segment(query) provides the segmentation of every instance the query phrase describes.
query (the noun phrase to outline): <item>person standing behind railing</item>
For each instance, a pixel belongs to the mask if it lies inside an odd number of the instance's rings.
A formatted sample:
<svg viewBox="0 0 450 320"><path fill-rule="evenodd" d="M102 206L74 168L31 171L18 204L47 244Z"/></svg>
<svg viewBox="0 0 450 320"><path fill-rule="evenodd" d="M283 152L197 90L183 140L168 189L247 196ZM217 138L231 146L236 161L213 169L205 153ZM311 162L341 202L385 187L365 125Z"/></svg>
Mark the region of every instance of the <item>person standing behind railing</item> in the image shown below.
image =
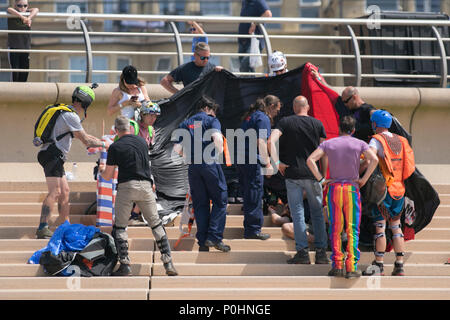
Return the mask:
<svg viewBox="0 0 450 320"><path fill-rule="evenodd" d="M17 16L17 18L8 18L8 30L31 30L32 19L38 14L39 10L38 8L29 8L28 1L26 0L14 0L14 6L7 9L8 14ZM8 33L8 49L31 49L31 33L21 34ZM9 52L9 58L10 64L12 69L29 69L29 52ZM26 82L28 77L28 72L12 72L12 81L17 82ZM23 13L30 13L27 17Z"/></svg>
<svg viewBox="0 0 450 320"><path fill-rule="evenodd" d="M175 82L182 82L185 87L199 78L203 76L212 70L221 71L223 67L215 65L209 62L211 57L209 45L203 42L196 43L194 54L194 60L181 65L173 70L160 81L160 84L167 90L171 93L174 94L179 91L173 84Z"/></svg>
<svg viewBox="0 0 450 320"><path fill-rule="evenodd" d="M195 48L198 42L203 42L207 44L208 44L208 38L201 24L200 24L195 21L187 21L190 26L189 31L193 34L198 34L202 36L199 36L193 37L192 42L192 51L193 55L191 57L191 61L194 61L195 57L194 52L195 54Z"/></svg>
<svg viewBox="0 0 450 320"><path fill-rule="evenodd" d="M242 6L240 16L245 17L272 17L272 13L270 9L265 0L242 0ZM240 23L238 33L241 34L261 34L260 28L257 28L256 24L252 22L253 23ZM238 38L238 53L249 53L250 49L251 39L249 38ZM239 57L240 65L240 72L255 72L254 68L250 67L249 62L249 56L245 56ZM260 50L264 49L260 42Z"/></svg>

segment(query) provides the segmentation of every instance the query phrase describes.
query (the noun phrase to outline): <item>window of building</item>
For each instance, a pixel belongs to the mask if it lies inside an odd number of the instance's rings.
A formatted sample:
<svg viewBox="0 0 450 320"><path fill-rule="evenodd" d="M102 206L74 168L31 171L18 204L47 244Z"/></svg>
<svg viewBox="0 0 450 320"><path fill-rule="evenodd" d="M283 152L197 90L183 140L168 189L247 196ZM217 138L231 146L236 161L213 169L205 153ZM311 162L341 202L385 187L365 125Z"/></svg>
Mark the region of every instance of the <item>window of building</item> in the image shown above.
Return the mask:
<svg viewBox="0 0 450 320"><path fill-rule="evenodd" d="M272 13L272 16L275 17L281 17L281 10L283 3L283 1L281 0L269 0L265 2L268 4L268 5ZM281 24L278 24L266 23L265 26L268 29L281 29Z"/></svg>
<svg viewBox="0 0 450 320"><path fill-rule="evenodd" d="M231 15L231 2L226 1L220 2L219 2L215 0L200 0L200 7L201 15L222 15L227 16Z"/></svg>
<svg viewBox="0 0 450 320"><path fill-rule="evenodd" d="M2 11L6 11L8 7L9 3L9 1L7 0L0 0L0 10ZM7 29L7 19L5 18L1 18L0 21L0 30L4 30Z"/></svg>
<svg viewBox="0 0 450 320"><path fill-rule="evenodd" d="M229 66L229 70L232 72L240 72L240 62L238 57L230 57Z"/></svg>
<svg viewBox="0 0 450 320"><path fill-rule="evenodd" d="M322 0L299 0L299 16L305 18L319 18L320 16L320 9L322 4ZM304 30L307 29L312 30L321 28L320 27L320 25L314 24L302 24L301 23L300 28Z"/></svg>
<svg viewBox="0 0 450 320"><path fill-rule="evenodd" d="M67 9L72 5L78 6L80 9L80 13L87 13L88 11L88 5L87 1L74 1L68 0L70 1L59 1L55 3L55 11L58 13L67 13Z"/></svg>
<svg viewBox="0 0 450 320"><path fill-rule="evenodd" d="M416 0L416 11L419 12L441 12L441 0Z"/></svg>
<svg viewBox="0 0 450 320"><path fill-rule="evenodd" d="M372 5L375 5L379 7L382 11L398 11L400 10L399 1L397 0L366 0L366 8Z"/></svg>
<svg viewBox="0 0 450 320"><path fill-rule="evenodd" d="M186 5L185 0L160 0L159 3L159 10L160 14L165 15L184 15L185 13L185 7ZM177 27L180 32L184 32L186 29L185 22L176 22Z"/></svg>
<svg viewBox="0 0 450 320"><path fill-rule="evenodd" d="M171 69L171 58L160 58L159 60L158 58L156 69L158 71L167 71L167 73L170 73ZM161 79L166 75L158 75L158 84L161 80Z"/></svg>
<svg viewBox="0 0 450 320"><path fill-rule="evenodd" d="M71 56L70 59L69 66L71 70L81 70L86 71L86 57L76 56ZM93 70L108 70L108 57L104 56L93 56ZM86 77L85 73L71 73L69 76L69 81L75 83L84 83ZM96 73L98 72L92 74L92 82L103 83L108 83L108 75L105 73Z"/></svg>
<svg viewBox="0 0 450 320"><path fill-rule="evenodd" d="M126 57L118 57L117 60L117 70L123 70L124 67L130 65L131 65L131 59ZM121 81L120 80L120 74L118 74L117 77L117 82Z"/></svg>
<svg viewBox="0 0 450 320"><path fill-rule="evenodd" d="M46 68L49 69L53 69L58 70L56 69L61 69L61 62L60 58L56 57L48 57L46 60ZM46 82L60 82L60 75L59 73L51 72L47 72L46 77Z"/></svg>

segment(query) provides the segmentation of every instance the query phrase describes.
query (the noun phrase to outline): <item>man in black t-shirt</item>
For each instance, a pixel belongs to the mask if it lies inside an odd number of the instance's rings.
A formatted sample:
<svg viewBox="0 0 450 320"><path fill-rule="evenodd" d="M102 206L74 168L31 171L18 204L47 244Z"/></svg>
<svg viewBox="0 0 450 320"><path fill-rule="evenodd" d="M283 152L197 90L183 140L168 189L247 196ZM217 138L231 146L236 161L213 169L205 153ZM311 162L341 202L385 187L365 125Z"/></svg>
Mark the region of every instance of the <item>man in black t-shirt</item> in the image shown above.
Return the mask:
<svg viewBox="0 0 450 320"><path fill-rule="evenodd" d="M119 139L109 147L108 152L106 167L102 173L102 177L107 180L112 179L116 165L118 168L118 180L117 195L115 201L115 220L112 233L118 251L120 267L113 275L120 276L124 276L131 275L130 260L128 254L128 237L126 229L128 224L129 217L134 203L138 205L142 213L153 233L157 245L161 253L161 260L163 261L167 276L174 276L178 274L172 263L170 246L166 232L160 219L157 210L155 196L152 189L152 185L147 142L142 137L131 134L129 119L123 116L118 116L115 121L115 129Z"/></svg>
<svg viewBox="0 0 450 320"><path fill-rule="evenodd" d="M186 63L180 66L173 70L160 81L160 84L167 90L173 94L179 91L178 89L173 86L173 82L182 82L185 88L189 84L208 73L212 70L219 71L223 69L221 66L216 66L209 62L210 56L211 58L209 45L203 42L199 42L195 47L194 54L194 60Z"/></svg>
<svg viewBox="0 0 450 320"><path fill-rule="evenodd" d="M356 120L356 125L355 132L352 136L368 143L371 137L374 133L371 123L370 118L371 116L377 109L371 105L364 102L359 94L359 91L355 88L351 86L347 86L343 91L341 95L341 99L348 111L348 115L352 115ZM314 77L324 85L330 87L323 77L322 78L316 70L312 69L312 73Z"/></svg>
<svg viewBox="0 0 450 320"><path fill-rule="evenodd" d="M311 220L313 225L316 252L315 259L316 264L329 264L326 252L327 244L327 236L324 218L322 212L322 193L321 182L317 181L307 166L306 161L309 156L326 138L325 129L320 121L308 116L309 106L307 99L301 95L294 99L293 106L294 115L289 116L281 119L269 138L270 152L276 167L285 178L288 202L294 226L294 234L297 252L295 256L287 261L290 264L310 264L308 244L304 212L303 196L305 192L310 209ZM276 143L280 139L280 158L276 149ZM322 162L322 170L325 177L326 171L326 163Z"/></svg>
<svg viewBox="0 0 450 320"><path fill-rule="evenodd" d="M368 143L371 137L374 133L372 127L370 119L372 113L376 111L376 108L371 105L364 102L360 96L358 90L355 88L350 86L345 88L341 95L344 105L349 109L350 113L356 120L356 130L353 137L360 139Z"/></svg>

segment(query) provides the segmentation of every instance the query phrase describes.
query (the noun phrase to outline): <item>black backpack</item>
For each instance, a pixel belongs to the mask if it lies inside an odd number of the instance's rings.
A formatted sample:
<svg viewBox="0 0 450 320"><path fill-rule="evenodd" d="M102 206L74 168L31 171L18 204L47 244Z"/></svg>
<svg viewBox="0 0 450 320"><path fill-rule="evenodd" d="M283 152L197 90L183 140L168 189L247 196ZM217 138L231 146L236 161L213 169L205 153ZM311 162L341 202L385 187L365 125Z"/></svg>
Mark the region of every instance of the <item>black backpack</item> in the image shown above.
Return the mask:
<svg viewBox="0 0 450 320"><path fill-rule="evenodd" d="M63 251L55 256L50 251L42 253L39 263L42 265L47 274L59 276L80 276L84 277L99 276L110 276L118 261L117 251L114 243L114 239L108 233L97 232L83 250L78 252L69 252ZM73 266L72 269L68 267Z"/></svg>

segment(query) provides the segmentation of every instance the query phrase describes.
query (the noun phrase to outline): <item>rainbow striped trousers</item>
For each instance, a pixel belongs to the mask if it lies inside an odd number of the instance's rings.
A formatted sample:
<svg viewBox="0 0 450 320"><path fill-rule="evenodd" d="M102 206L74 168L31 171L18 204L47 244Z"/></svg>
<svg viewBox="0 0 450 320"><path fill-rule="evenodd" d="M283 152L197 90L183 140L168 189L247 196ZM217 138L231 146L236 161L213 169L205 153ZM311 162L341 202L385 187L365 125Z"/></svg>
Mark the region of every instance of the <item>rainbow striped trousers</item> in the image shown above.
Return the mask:
<svg viewBox="0 0 450 320"><path fill-rule="evenodd" d="M358 262L360 258L360 251L358 247L361 216L361 198L359 188L350 183L329 183L326 197L329 226L329 231L332 253L331 257L332 263L332 267L342 269L344 260L344 253L342 249L342 244L341 235L345 228L348 241L346 250L348 255L345 261L346 272L356 271Z"/></svg>

